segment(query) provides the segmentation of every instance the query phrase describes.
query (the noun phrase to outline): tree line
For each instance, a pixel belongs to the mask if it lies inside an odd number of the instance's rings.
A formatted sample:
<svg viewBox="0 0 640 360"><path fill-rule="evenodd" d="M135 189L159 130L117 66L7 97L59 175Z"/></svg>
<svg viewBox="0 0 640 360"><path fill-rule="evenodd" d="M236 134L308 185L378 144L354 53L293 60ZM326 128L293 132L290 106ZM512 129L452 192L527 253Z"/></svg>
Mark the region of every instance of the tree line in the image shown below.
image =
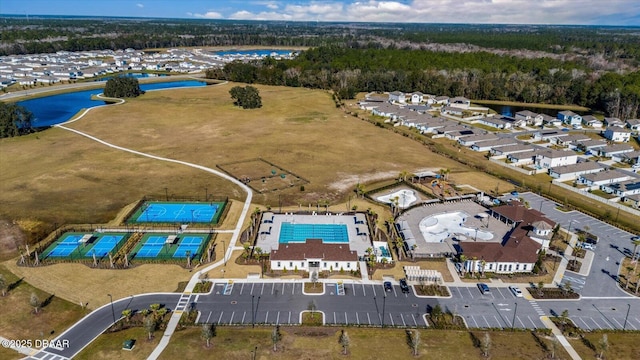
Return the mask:
<svg viewBox="0 0 640 360"><path fill-rule="evenodd" d="M33 116L31 112L24 107L13 103L0 102L0 138L19 136L33 132L35 130L32 126L32 122Z"/></svg>
<svg viewBox="0 0 640 360"><path fill-rule="evenodd" d="M623 118L633 118L638 116L640 103L640 71L625 74L609 73L601 75L586 68L580 64L549 59L529 59L478 52L460 54L421 50L369 47L362 48L332 45L305 50L295 59L277 61L271 58L247 63L239 62L230 63L219 69L211 69L206 72L207 77L247 83L254 83L333 90L342 99L351 99L359 92L379 92L388 91L419 92L450 96L463 96L473 99L507 100L531 103L575 104L601 111L608 115Z"/></svg>

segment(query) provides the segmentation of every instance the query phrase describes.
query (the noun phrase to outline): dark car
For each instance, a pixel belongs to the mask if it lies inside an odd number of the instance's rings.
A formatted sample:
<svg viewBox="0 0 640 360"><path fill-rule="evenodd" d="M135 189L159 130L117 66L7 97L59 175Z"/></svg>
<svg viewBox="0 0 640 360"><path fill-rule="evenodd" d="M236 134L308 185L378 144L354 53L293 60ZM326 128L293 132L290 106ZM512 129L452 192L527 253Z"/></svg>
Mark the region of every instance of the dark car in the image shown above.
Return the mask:
<svg viewBox="0 0 640 360"><path fill-rule="evenodd" d="M409 293L409 288L407 283L405 279L401 279L399 283L400 283L400 287L403 293Z"/></svg>
<svg viewBox="0 0 640 360"><path fill-rule="evenodd" d="M490 292L490 289L487 284L483 283L478 283L477 285L479 289L482 294L485 294Z"/></svg>
<svg viewBox="0 0 640 360"><path fill-rule="evenodd" d="M390 292L393 291L392 285L391 282L387 281L383 282L384 288L386 292Z"/></svg>

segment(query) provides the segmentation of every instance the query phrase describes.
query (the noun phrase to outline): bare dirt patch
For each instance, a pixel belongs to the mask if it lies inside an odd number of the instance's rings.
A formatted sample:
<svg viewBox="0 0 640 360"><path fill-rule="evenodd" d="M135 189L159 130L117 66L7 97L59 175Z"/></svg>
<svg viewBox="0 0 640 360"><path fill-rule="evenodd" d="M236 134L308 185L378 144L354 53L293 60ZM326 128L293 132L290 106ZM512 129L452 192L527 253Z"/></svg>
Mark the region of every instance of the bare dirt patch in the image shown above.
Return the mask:
<svg viewBox="0 0 640 360"><path fill-rule="evenodd" d="M12 258L18 255L18 249L26 244L26 237L18 225L6 219L0 219L0 261Z"/></svg>

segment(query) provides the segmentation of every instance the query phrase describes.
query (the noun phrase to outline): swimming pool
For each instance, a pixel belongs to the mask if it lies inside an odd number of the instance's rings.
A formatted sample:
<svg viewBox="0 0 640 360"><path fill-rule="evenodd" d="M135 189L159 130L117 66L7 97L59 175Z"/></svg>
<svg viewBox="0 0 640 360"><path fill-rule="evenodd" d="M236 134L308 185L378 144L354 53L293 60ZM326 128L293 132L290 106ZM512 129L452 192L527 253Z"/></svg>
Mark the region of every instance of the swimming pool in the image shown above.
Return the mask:
<svg viewBox="0 0 640 360"><path fill-rule="evenodd" d="M279 243L300 243L304 242L308 239L322 239L324 243L348 243L349 241L347 229L347 226L343 224L295 224L287 222L283 222L281 226L279 238Z"/></svg>

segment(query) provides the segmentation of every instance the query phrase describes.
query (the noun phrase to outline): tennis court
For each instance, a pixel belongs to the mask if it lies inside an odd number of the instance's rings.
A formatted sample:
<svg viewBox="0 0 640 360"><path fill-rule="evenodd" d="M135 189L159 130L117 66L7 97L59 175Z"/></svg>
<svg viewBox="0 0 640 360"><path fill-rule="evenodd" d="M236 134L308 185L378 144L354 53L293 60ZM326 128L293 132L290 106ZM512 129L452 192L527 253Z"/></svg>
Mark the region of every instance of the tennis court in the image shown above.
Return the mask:
<svg viewBox="0 0 640 360"><path fill-rule="evenodd" d="M224 203L216 202L182 203L160 202L145 202L139 210L132 217L132 222L139 223L208 223L217 222L224 207Z"/></svg>
<svg viewBox="0 0 640 360"><path fill-rule="evenodd" d="M178 246L173 255L173 257L186 257L187 251L189 251L192 258L197 254L200 247L203 242L203 238L195 236L186 236L182 238Z"/></svg>
<svg viewBox="0 0 640 360"><path fill-rule="evenodd" d="M77 249L80 244L80 240L84 237L85 234L71 233L67 233L56 243L49 247L51 250L47 253L46 253L45 257L67 257Z"/></svg>
<svg viewBox="0 0 640 360"><path fill-rule="evenodd" d="M124 235L102 235L89 251L84 255L91 258L95 254L96 257L103 257L113 250L124 237Z"/></svg>
<svg viewBox="0 0 640 360"><path fill-rule="evenodd" d="M149 236L143 244L141 248L136 252L136 257L149 258L153 258L157 257L162 250L167 240L168 236Z"/></svg>

